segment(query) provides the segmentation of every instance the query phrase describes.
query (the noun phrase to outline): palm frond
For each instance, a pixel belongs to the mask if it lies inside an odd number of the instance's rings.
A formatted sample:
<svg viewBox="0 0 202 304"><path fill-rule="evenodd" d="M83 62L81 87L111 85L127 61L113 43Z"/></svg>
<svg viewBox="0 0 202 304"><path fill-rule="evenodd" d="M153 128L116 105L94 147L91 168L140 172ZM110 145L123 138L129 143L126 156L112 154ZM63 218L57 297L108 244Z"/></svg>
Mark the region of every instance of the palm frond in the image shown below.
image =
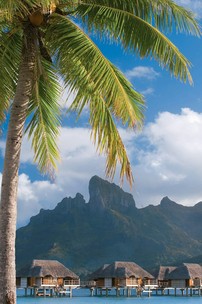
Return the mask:
<svg viewBox="0 0 202 304"><path fill-rule="evenodd" d="M143 119L143 106L144 102L142 96L134 90L130 84L119 70L112 65L102 54L88 36L76 25L66 18L57 15L52 16L46 38L49 43L49 49L52 49L53 53L57 53L56 61L63 78L64 83L76 95L70 109L76 111L80 114L84 107L88 105L90 109L90 123L92 126L92 134L94 141L97 145L99 152L107 155L106 175L113 178L117 162L121 164L121 170L120 175L122 180L124 174L131 184L133 179L129 161L125 149L113 120L115 118L121 119L122 123L131 128L135 126L140 127ZM56 44L56 40L60 43Z"/></svg>
<svg viewBox="0 0 202 304"><path fill-rule="evenodd" d="M19 1L13 0L0 0L0 12L3 12L4 16L4 18L8 20L12 20L15 15L16 17L16 14L21 17L25 15L29 12L29 7L35 5L35 1L33 0L17 0Z"/></svg>
<svg viewBox="0 0 202 304"><path fill-rule="evenodd" d="M107 8L113 8L127 12L132 14L152 24L156 27L162 30L171 31L175 28L176 30L181 32L185 32L196 35L200 35L201 33L199 24L194 17L194 14L189 10L177 4L171 0L155 0L157 1L143 0L139 1L135 0L115 1L117 0L84 0L78 7L78 11L82 16L87 13L88 15L92 8L98 10L100 14Z"/></svg>
<svg viewBox="0 0 202 304"><path fill-rule="evenodd" d="M8 0L0 0L0 17L2 12L3 16L4 14L4 19L11 20L16 17L21 18L27 17L33 11L37 9L39 9L45 13L51 11L51 7L56 6L59 2L59 0Z"/></svg>
<svg viewBox="0 0 202 304"><path fill-rule="evenodd" d="M99 95L94 87L94 83L88 78L88 83L83 83L82 78L85 79L87 76L87 71L85 74L85 68L76 62L72 62L72 67L69 63L68 68L70 72L70 76L66 75L65 79L69 81L69 77L70 77L73 84L75 79L71 75L75 72L79 74L79 70L82 75L80 80L77 76L76 83L81 83L75 93L75 98L69 110L76 110L79 116L85 106L89 104L90 114L90 123L92 127L92 138L94 143L97 147L98 153L104 153L106 157L106 176L112 178L114 177L115 171L117 164L121 164L120 175L120 180L122 184L124 175L132 186L133 176L129 160L125 148L118 131L115 123L116 111L121 101L117 98L115 105L107 103L107 99L103 96ZM138 114L140 109L136 109L136 103L131 102L134 109ZM122 75L119 71L115 69L116 76L122 78ZM131 88L129 87L127 92L127 84L125 88L129 97ZM74 83L70 88L76 90ZM125 78L119 80L124 82ZM122 113L123 117L127 113ZM140 122L142 118L138 117Z"/></svg>
<svg viewBox="0 0 202 304"><path fill-rule="evenodd" d="M31 119L27 127L26 131L32 139L32 145L34 152L35 156L34 161L38 163L39 169L43 172L52 174L56 167L56 162L59 158L59 154L57 145L56 141L59 133L60 121L60 109L58 101L60 94L60 87L59 87L55 72L50 63L44 60L42 62L42 75L40 69L40 74L39 78L36 82L34 87L33 96L30 102L28 115L30 115Z"/></svg>
<svg viewBox="0 0 202 304"><path fill-rule="evenodd" d="M122 184L123 182L124 175L129 182L132 187L133 177L131 167L127 154L126 150L119 133L116 125L113 119L113 116L110 112L110 110L102 96L94 96L90 103L90 123L92 127L92 132L91 132L94 143L100 153L104 153L107 157L106 164L106 176L107 176L113 179L116 171L117 163L121 164L120 175L120 180Z"/></svg>
<svg viewBox="0 0 202 304"><path fill-rule="evenodd" d="M97 47L87 35L75 24L67 18L55 14L50 21L50 26L47 32L46 40L49 41L49 46L53 53L57 53L59 68L67 85L74 91L83 90L83 95L82 97L85 101L86 104L89 99L90 101L91 91L89 95L89 83L93 83L92 89L94 93L97 92L102 95L108 105L113 108L113 112L116 117L122 120L122 122L130 127L141 124L143 117L142 113L144 101L143 101L142 96L133 90L132 86L116 68L106 59Z"/></svg>
<svg viewBox="0 0 202 304"><path fill-rule="evenodd" d="M22 37L21 33L19 32L12 34L8 31L7 33L0 31L0 88L0 121L4 120L5 116L4 114L8 109L9 103L13 98L15 93L18 76L18 70L21 57Z"/></svg>
<svg viewBox="0 0 202 304"><path fill-rule="evenodd" d="M192 78L189 71L190 63L174 44L157 28L153 26L148 22L133 13L122 10L116 7L92 4L83 4L78 7L78 14L82 17L83 21L88 25L88 31L99 31L99 37L105 37L107 36L111 39L120 42L125 49L136 53L141 57L151 57L156 59L160 64L162 66L168 69L176 78L180 78L184 82L188 81L192 84Z"/></svg>

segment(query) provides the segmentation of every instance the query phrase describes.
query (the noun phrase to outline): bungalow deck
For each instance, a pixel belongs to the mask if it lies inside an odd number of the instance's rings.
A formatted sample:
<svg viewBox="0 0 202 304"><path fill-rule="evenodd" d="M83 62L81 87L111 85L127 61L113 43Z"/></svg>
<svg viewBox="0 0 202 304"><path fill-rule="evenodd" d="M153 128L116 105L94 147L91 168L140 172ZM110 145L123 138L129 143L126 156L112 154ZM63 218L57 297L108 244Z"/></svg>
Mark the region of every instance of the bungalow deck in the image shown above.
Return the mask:
<svg viewBox="0 0 202 304"><path fill-rule="evenodd" d="M202 296L202 287L184 288L171 288L153 287L152 285L145 288L133 287L125 287L121 288L113 287L108 288L96 287L91 287L89 288L91 297L92 296L114 296L121 297L119 296L134 297L138 297L149 296L147 297L156 296L176 296L174 297L183 296L189 297L196 296Z"/></svg>

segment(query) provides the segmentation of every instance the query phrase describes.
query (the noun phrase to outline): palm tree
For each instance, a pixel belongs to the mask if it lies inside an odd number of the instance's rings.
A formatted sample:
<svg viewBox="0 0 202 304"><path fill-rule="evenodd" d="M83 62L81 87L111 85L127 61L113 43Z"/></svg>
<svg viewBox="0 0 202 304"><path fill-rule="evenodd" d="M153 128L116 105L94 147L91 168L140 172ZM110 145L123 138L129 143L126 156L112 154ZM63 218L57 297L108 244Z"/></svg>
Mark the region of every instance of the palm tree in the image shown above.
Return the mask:
<svg viewBox="0 0 202 304"><path fill-rule="evenodd" d="M191 34L200 35L200 29L192 13L179 6L170 0L58 0L0 0L0 120L4 120L6 111L10 110L10 119L7 137L1 193L0 222L0 303L5 304L16 303L15 284L15 241L18 174L21 146L26 120L28 119L26 130L31 138L36 161L41 172L51 172L56 166L59 155L56 143L60 125L60 108L58 102L61 90L60 86L61 80L69 90L75 94L75 98L70 108L80 114L84 106L88 105L90 112L90 117L89 121L92 127L92 138L99 151L106 154L106 174L109 178L114 176L117 162L121 165L120 178L126 177L131 184L133 180L130 163L116 125L116 119L120 119L124 126L131 128L142 126L144 103L143 96L134 90L132 86L123 75L101 52L86 33L90 33L120 43L124 49L136 53L142 57L153 57L176 77L182 80L192 82L191 76L189 72L189 62L162 32L171 31L174 27L179 31L187 32Z"/></svg>

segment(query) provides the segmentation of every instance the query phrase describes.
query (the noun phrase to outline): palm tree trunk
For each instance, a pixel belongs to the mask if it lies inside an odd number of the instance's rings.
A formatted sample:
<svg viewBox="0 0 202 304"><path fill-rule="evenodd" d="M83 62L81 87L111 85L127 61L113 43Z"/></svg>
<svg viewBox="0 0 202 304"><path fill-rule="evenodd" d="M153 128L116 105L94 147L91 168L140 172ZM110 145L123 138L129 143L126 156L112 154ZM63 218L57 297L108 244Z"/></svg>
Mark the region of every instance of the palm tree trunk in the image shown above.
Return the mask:
<svg viewBox="0 0 202 304"><path fill-rule="evenodd" d="M16 278L15 255L16 220L17 214L17 199L18 177L19 164L23 132L29 102L35 77L36 51L36 36L35 29L27 23L24 30L24 44L22 50L22 59L19 71L18 81L15 95L12 106L8 131L7 136L2 183L1 193L0 214L0 304L16 304Z"/></svg>

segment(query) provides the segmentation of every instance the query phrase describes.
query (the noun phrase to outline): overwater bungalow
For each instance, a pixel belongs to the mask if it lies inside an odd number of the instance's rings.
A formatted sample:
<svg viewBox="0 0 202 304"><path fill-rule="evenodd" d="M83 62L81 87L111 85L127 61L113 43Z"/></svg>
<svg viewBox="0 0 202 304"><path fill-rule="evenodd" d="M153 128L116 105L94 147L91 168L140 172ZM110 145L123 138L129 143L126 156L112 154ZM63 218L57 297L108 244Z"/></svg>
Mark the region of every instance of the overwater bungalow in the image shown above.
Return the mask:
<svg viewBox="0 0 202 304"><path fill-rule="evenodd" d="M182 266L178 267L170 273L169 277L171 282L171 287L185 288L186 287L198 287L202 286L202 266L201 266L198 264L184 263Z"/></svg>
<svg viewBox="0 0 202 304"><path fill-rule="evenodd" d="M171 272L175 270L176 268L177 267L167 266L160 266L157 279L158 282L158 286L162 288L171 287L171 281L169 276Z"/></svg>
<svg viewBox="0 0 202 304"><path fill-rule="evenodd" d="M169 267L161 266L159 270L158 278L158 283L159 287L183 288L202 287L202 268L199 264L187 263L182 263L184 264L178 267Z"/></svg>
<svg viewBox="0 0 202 304"><path fill-rule="evenodd" d="M102 288L113 288L124 287L122 288L128 287L132 288L133 287L137 287L143 285L149 285L153 283L154 277L149 273L138 265L133 262L119 262L117 261L111 264L105 264L90 275L90 280L93 280L95 283L95 287Z"/></svg>
<svg viewBox="0 0 202 304"><path fill-rule="evenodd" d="M57 290L61 293L68 289L70 290L79 286L80 284L80 280L78 276L59 262L55 260L33 260L30 264L23 268L17 271L16 280L16 284L17 288L34 289L34 292L41 288L45 290L47 288L51 289L52 292Z"/></svg>

